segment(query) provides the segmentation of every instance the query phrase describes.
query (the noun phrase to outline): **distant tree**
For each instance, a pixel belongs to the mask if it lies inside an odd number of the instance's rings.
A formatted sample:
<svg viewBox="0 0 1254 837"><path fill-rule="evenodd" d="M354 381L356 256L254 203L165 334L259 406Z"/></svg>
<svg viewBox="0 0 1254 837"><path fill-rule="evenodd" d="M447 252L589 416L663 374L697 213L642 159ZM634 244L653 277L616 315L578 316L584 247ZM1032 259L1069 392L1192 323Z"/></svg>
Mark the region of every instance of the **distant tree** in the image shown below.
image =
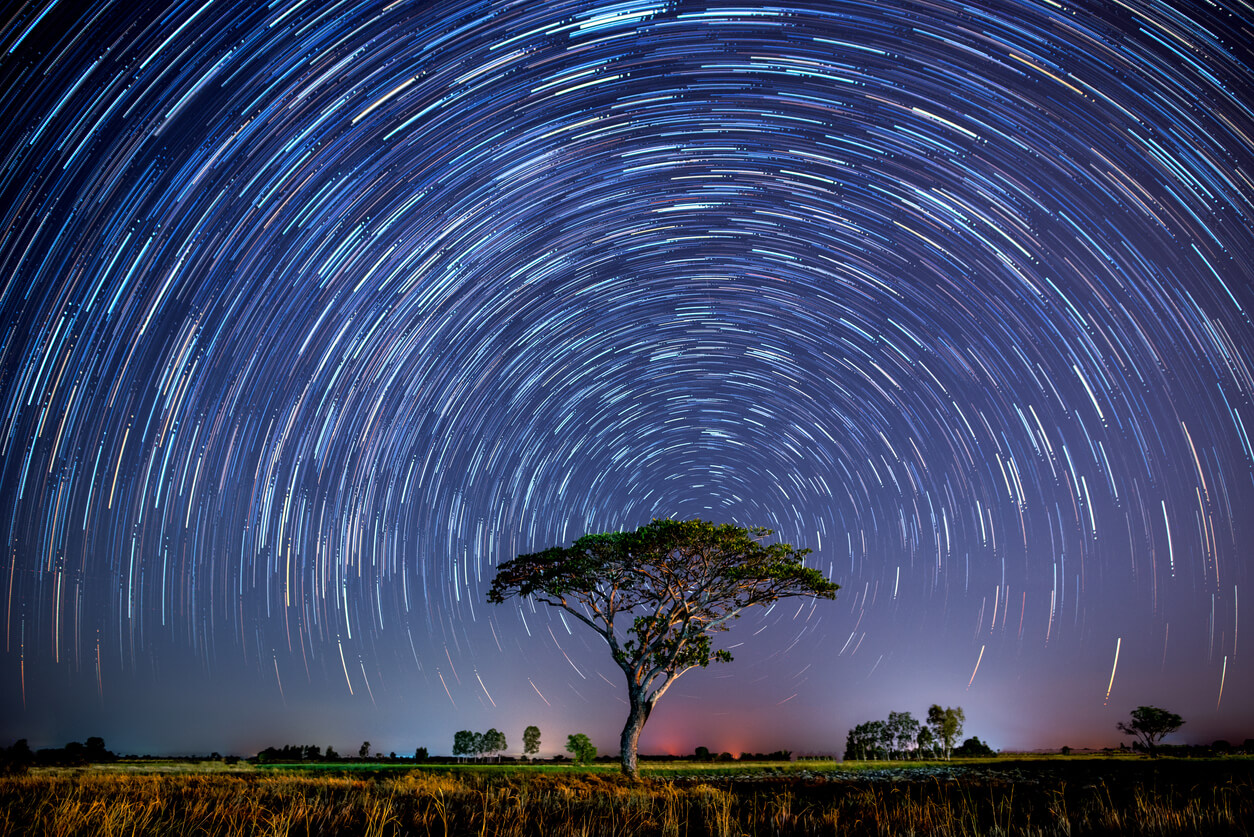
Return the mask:
<svg viewBox="0 0 1254 837"><path fill-rule="evenodd" d="M6 775L23 774L29 771L31 765L35 759L35 755L30 748L26 739L18 739L14 744L7 748L0 748L0 775Z"/></svg>
<svg viewBox="0 0 1254 837"><path fill-rule="evenodd" d="M930 727L925 725L921 725L918 731L916 739L916 746L921 758L929 758L933 756L936 746L936 741L935 736Z"/></svg>
<svg viewBox="0 0 1254 837"><path fill-rule="evenodd" d="M696 761L707 762L712 760L712 756L710 750L704 746L698 746L695 750L693 759Z"/></svg>
<svg viewBox="0 0 1254 837"><path fill-rule="evenodd" d="M480 752L485 755L491 756L507 749L508 747L504 733L499 731L494 728L490 728L487 732L483 734Z"/></svg>
<svg viewBox="0 0 1254 837"><path fill-rule="evenodd" d="M325 759L328 761L333 761L337 760L341 757L334 748L333 746L328 746L326 750Z"/></svg>
<svg viewBox="0 0 1254 837"><path fill-rule="evenodd" d="M955 744L962 732L965 717L961 707L944 707L934 704L929 708L927 723L936 739L943 749L944 757L950 759Z"/></svg>
<svg viewBox="0 0 1254 837"><path fill-rule="evenodd" d="M468 730L460 730L455 733L452 754L459 757L464 757L477 755L475 736L476 734Z"/></svg>
<svg viewBox="0 0 1254 837"><path fill-rule="evenodd" d="M886 758L893 743L885 721L872 721L859 724L849 731L847 738L844 758L848 760L861 760Z"/></svg>
<svg viewBox="0 0 1254 837"><path fill-rule="evenodd" d="M980 740L977 735L967 739L958 747L953 751L953 755L961 757L991 757L996 755L995 751L985 743Z"/></svg>
<svg viewBox="0 0 1254 837"><path fill-rule="evenodd" d="M425 762L429 757L428 748L420 746L416 748L414 756L414 761L420 763Z"/></svg>
<svg viewBox="0 0 1254 837"><path fill-rule="evenodd" d="M865 760L867 757L867 749L865 737L862 733L864 724L860 724L848 730L843 758L847 761L858 760Z"/></svg>
<svg viewBox="0 0 1254 837"><path fill-rule="evenodd" d="M909 712L890 712L886 724L886 733L892 742L892 749L896 750L902 758L906 758L909 751L915 747L920 724Z"/></svg>
<svg viewBox="0 0 1254 837"><path fill-rule="evenodd" d="M84 747L84 753L87 760L92 763L110 762L116 760L116 756L111 752L106 749L104 739L98 736L94 736L86 739Z"/></svg>
<svg viewBox="0 0 1254 837"><path fill-rule="evenodd" d="M873 721L868 724L868 728L872 747L873 758L888 759L893 743L893 737L886 721Z"/></svg>
<svg viewBox="0 0 1254 837"><path fill-rule="evenodd" d="M359 758L364 759L368 758L370 750L370 742L365 740L359 748L358 755Z"/></svg>
<svg viewBox="0 0 1254 837"><path fill-rule="evenodd" d="M525 728L523 735L523 752L525 756L534 757L539 751L541 739L541 731L536 725L530 725Z"/></svg>
<svg viewBox="0 0 1254 837"><path fill-rule="evenodd" d="M499 566L488 595L489 602L500 603L515 595L565 610L603 637L627 681L629 713L619 741L622 772L633 779L638 777L637 740L655 704L681 675L712 661L731 661L728 650L711 650L711 634L729 629L727 623L747 607L770 604L784 597L808 596L833 598L838 587L817 570L802 565L808 551L784 543L762 544L772 531L761 527L746 528L703 521L656 520L634 531L585 535L568 548L556 547L541 552L521 555Z"/></svg>
<svg viewBox="0 0 1254 837"><path fill-rule="evenodd" d="M1152 706L1139 706L1131 712L1131 722L1118 722L1117 727L1120 731L1133 736L1152 756L1156 756L1156 746L1163 738L1179 729L1184 722L1180 715Z"/></svg>
<svg viewBox="0 0 1254 837"><path fill-rule="evenodd" d="M570 752L576 764L583 764L594 760L597 754L597 750L586 734L569 734L566 750Z"/></svg>

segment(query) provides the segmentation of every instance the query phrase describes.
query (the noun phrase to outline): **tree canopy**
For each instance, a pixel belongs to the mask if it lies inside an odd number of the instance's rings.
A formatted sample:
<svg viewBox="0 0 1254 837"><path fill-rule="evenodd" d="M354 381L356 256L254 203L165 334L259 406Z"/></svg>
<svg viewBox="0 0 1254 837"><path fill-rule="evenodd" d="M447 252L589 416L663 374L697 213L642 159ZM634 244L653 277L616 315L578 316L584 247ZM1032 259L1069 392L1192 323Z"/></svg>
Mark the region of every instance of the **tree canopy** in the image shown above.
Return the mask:
<svg viewBox="0 0 1254 837"><path fill-rule="evenodd" d="M527 756L534 756L539 752L541 737L541 731L536 725L530 725L525 728L523 735L524 746L523 753Z"/></svg>
<svg viewBox="0 0 1254 837"><path fill-rule="evenodd" d="M454 736L453 756L471 756L477 758L486 755L490 756L508 748L505 734L491 727L487 732L481 733L468 730L457 731Z"/></svg>
<svg viewBox="0 0 1254 837"><path fill-rule="evenodd" d="M942 746L946 760L950 757L954 747L962 732L965 719L962 707L942 707L937 704L933 704L928 711L927 725L931 728L934 738Z"/></svg>
<svg viewBox="0 0 1254 837"><path fill-rule="evenodd" d="M1167 735L1173 733L1183 725L1184 721L1180 715L1152 706L1139 706L1131 712L1130 722L1118 722L1117 727L1120 731L1135 737L1151 755L1155 754L1156 745Z"/></svg>
<svg viewBox="0 0 1254 837"><path fill-rule="evenodd" d="M929 708L926 723L922 723L909 712L890 711L887 719L861 723L850 729L847 735L844 759L851 760L930 758L939 755L949 759L966 718L961 707L942 707L934 704Z"/></svg>
<svg viewBox="0 0 1254 837"><path fill-rule="evenodd" d="M763 544L772 533L769 529L701 521L656 520L633 531L585 535L570 545L522 555L499 566L487 598L498 604L515 595L565 610L605 638L613 658L627 678L630 711L621 739L622 771L633 778L637 775L636 749L640 732L655 703L683 673L714 661L731 661L730 652L711 648L712 634L729 629L727 624L749 606L770 604L781 598L799 596L834 598L838 586L817 570L805 566L802 559L810 552L785 543Z"/></svg>
<svg viewBox="0 0 1254 837"><path fill-rule="evenodd" d="M597 755L597 749L585 733L569 734L566 748L572 755L573 760L578 764L584 764L594 761Z"/></svg>

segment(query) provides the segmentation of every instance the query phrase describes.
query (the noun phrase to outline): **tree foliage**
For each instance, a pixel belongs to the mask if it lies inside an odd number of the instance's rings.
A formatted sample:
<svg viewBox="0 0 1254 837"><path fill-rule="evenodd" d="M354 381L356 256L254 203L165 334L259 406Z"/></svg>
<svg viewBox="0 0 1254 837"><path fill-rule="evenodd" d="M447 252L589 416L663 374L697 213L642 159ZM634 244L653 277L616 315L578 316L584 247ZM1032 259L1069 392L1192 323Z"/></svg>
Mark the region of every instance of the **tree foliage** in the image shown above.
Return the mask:
<svg viewBox="0 0 1254 837"><path fill-rule="evenodd" d="M904 758L909 757L916 746L920 723L908 712L890 712L886 722L887 732L893 743L895 749Z"/></svg>
<svg viewBox="0 0 1254 837"><path fill-rule="evenodd" d="M487 732L483 734L480 753L483 755L491 756L500 753L508 748L506 737L504 733L491 727Z"/></svg>
<svg viewBox="0 0 1254 837"><path fill-rule="evenodd" d="M961 745L954 749L953 755L960 757L991 757L996 755L995 751L976 736L965 739Z"/></svg>
<svg viewBox="0 0 1254 837"><path fill-rule="evenodd" d="M1131 712L1130 722L1118 722L1117 727L1120 731L1135 737L1151 755L1155 754L1156 746L1165 736L1178 730L1184 723L1183 718L1179 715L1154 706L1139 706Z"/></svg>
<svg viewBox="0 0 1254 837"><path fill-rule="evenodd" d="M634 531L584 535L571 546L522 555L499 566L487 599L496 604L516 595L565 610L602 636L628 682L629 715L621 739L622 771L633 778L637 775L636 747L641 730L658 698L685 672L713 661L731 661L730 652L712 649L712 635L723 630L747 607L770 604L781 598L799 596L833 598L838 586L802 562L808 551L785 543L763 544L772 531L761 527L744 527L700 521L657 520Z"/></svg>
<svg viewBox="0 0 1254 837"><path fill-rule="evenodd" d="M585 733L569 734L566 749L572 756L573 760L578 764L584 764L595 760L597 753L596 748Z"/></svg>
<svg viewBox="0 0 1254 837"><path fill-rule="evenodd" d="M468 730L455 731L452 755L456 756L479 758L486 755L491 756L508 748L505 734L491 727L487 732L481 733Z"/></svg>
<svg viewBox="0 0 1254 837"><path fill-rule="evenodd" d="M477 734L469 730L460 730L455 732L452 753L454 756L461 757L476 756L478 752L478 743L476 740Z"/></svg>
<svg viewBox="0 0 1254 837"><path fill-rule="evenodd" d="M844 756L844 760L868 760L888 758L891 747L891 740L888 734L887 724L883 721L867 721L859 724L849 730L846 741Z"/></svg>
<svg viewBox="0 0 1254 837"><path fill-rule="evenodd" d="M946 759L950 758L954 747L963 730L965 717L961 707L942 707L934 703L929 709L927 722L937 743L943 748L943 752Z"/></svg>
<svg viewBox="0 0 1254 837"><path fill-rule="evenodd" d="M531 725L525 728L523 735L524 746L523 751L524 755L533 756L539 752L541 737L540 729L537 726Z"/></svg>
<svg viewBox="0 0 1254 837"><path fill-rule="evenodd" d="M887 719L861 723L849 730L846 741L844 759L851 760L930 758L939 755L949 758L960 735L965 718L961 707L944 708L933 704L929 709L926 723L921 723L908 712L890 712Z"/></svg>
<svg viewBox="0 0 1254 837"><path fill-rule="evenodd" d="M870 721L859 724L850 730L847 736L844 758L848 760L866 760L921 757L923 753L919 738L920 729L924 729L910 712L889 712L887 720Z"/></svg>

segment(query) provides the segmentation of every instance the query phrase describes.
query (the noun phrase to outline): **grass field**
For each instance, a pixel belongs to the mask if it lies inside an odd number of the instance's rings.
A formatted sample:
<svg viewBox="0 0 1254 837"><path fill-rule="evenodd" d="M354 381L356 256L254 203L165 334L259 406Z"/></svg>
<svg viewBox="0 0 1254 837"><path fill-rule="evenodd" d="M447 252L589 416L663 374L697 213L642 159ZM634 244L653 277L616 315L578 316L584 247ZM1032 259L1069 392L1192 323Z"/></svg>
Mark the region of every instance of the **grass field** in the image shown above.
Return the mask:
<svg viewBox="0 0 1254 837"><path fill-rule="evenodd" d="M46 769L0 779L0 837L12 835L555 835L714 835L1250 835L1254 825L1254 759L1087 758L1074 756L945 763L867 763L803 762L744 765L670 763L644 766L644 781L632 785L617 775L614 767L487 765L421 767L384 765L268 766L142 762L75 769Z"/></svg>

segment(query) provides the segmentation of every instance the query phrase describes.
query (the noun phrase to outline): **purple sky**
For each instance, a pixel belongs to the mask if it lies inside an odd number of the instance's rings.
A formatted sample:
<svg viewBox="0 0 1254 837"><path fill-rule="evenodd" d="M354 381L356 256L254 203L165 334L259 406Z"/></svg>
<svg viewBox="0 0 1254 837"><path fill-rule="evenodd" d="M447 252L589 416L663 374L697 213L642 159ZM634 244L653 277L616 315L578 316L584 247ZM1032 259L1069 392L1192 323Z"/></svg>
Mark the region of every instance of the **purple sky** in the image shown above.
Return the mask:
<svg viewBox="0 0 1254 837"><path fill-rule="evenodd" d="M769 526L842 587L835 602L784 602L723 634L737 661L685 676L658 706L641 749L840 753L850 725L937 703L965 707L968 733L1004 749L1113 745L1132 707L1154 703L1186 717L1176 742L1254 737L1254 671L1238 629L1254 539L1254 285L1254 38L1238 4L981 3L514 2L354 3L33 1L12 10L0 30L0 523L6 547L0 662L0 741L52 746L98 734L117 752L252 752L284 743L447 754L454 730L499 728L518 750L524 725L539 724L549 753L578 731L612 751L626 710L620 676L596 635L541 608L484 602L495 565L519 554L667 516Z"/></svg>

